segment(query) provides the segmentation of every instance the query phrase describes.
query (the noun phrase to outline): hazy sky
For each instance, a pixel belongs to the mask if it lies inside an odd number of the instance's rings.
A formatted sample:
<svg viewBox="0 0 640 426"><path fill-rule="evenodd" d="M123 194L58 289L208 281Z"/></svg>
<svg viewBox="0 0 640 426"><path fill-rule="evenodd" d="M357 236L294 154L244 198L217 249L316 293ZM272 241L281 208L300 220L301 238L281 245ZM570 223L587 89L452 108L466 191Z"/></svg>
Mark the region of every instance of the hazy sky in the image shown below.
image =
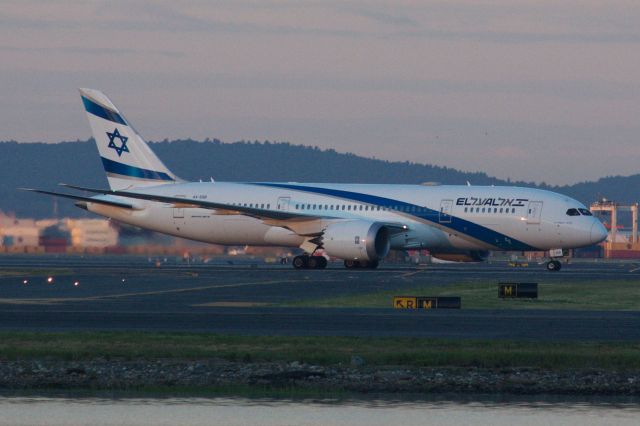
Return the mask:
<svg viewBox="0 0 640 426"><path fill-rule="evenodd" d="M558 183L570 183L615 174L640 173L640 1L519 1L515 0L361 1L64 1L0 0L0 140L53 142L89 138L90 132L76 87L103 89L147 140L215 137L228 142L244 139L287 141L392 160L408 160L484 172L497 177Z"/></svg>

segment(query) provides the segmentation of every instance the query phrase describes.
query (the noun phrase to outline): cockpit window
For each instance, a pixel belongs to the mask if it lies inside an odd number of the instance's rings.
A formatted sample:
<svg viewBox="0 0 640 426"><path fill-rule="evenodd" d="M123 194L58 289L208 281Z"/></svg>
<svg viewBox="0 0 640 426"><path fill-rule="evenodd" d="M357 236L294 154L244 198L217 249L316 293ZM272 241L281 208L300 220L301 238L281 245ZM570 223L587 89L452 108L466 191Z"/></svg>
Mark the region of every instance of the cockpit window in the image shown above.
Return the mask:
<svg viewBox="0 0 640 426"><path fill-rule="evenodd" d="M582 213L582 215L588 216L592 216L592 213L587 209L583 208L579 208L580 213Z"/></svg>
<svg viewBox="0 0 640 426"><path fill-rule="evenodd" d="M567 210L566 213L569 216L579 216L580 214L577 208L571 208Z"/></svg>

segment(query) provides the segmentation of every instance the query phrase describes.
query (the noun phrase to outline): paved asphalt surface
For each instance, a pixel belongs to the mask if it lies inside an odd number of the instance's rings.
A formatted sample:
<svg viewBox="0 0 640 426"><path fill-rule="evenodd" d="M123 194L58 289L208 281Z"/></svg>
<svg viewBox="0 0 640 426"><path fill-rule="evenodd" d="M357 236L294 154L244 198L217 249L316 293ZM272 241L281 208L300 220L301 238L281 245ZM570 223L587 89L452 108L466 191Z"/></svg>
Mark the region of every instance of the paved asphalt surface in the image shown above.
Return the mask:
<svg viewBox="0 0 640 426"><path fill-rule="evenodd" d="M393 290L399 295L411 287L480 281L578 282L588 279L640 279L640 265L631 263L574 263L557 273L547 272L542 266L514 269L502 264L481 264L433 265L423 268L385 266L375 271L350 271L336 265L322 271L297 271L288 266L254 265L227 260L213 264L178 264L171 258L159 268L147 258L114 256L98 257L0 256L0 330L35 330L58 331L83 330L138 330L212 332L228 334L282 335L412 336L430 338L518 339L537 340L614 340L640 341L640 311L614 312L527 310L476 310L404 311L389 309L308 308L275 307L274 304ZM53 283L47 283L42 268L52 270Z"/></svg>

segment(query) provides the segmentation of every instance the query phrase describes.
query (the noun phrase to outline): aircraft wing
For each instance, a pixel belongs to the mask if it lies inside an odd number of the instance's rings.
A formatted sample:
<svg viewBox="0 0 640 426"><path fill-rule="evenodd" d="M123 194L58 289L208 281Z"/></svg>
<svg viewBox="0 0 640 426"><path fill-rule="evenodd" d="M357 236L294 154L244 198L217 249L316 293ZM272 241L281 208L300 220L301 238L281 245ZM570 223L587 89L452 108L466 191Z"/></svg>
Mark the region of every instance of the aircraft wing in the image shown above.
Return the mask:
<svg viewBox="0 0 640 426"><path fill-rule="evenodd" d="M72 199L80 201L88 202L122 208L131 209L138 209L132 204L126 203L114 200L104 199L103 198L87 197L70 194L56 192L37 189L27 188L18 188L22 190L50 195Z"/></svg>
<svg viewBox="0 0 640 426"><path fill-rule="evenodd" d="M84 191L107 195L114 195L150 201L169 203L179 208L199 208L221 210L226 214L240 214L258 218L272 225L286 227L301 235L320 235L331 220L344 220L340 218L326 215L318 215L304 214L285 211L278 211L234 205L201 200L126 191L118 190L88 188L67 184L60 184L61 186ZM409 228L406 224L398 222L384 222L384 226L388 228L392 234L406 232ZM86 198L86 201L93 202L94 198Z"/></svg>
<svg viewBox="0 0 640 426"><path fill-rule="evenodd" d="M344 218L330 216L305 214L294 212L264 209L233 205L202 200L126 191L118 190L88 188L66 184L59 184L66 187L105 195L112 195L149 201L168 203L178 208L199 208L215 210L223 214L239 214L257 218L272 226L280 226L291 230L299 235L312 238L323 234L324 230L335 220L344 220ZM384 224L392 234L406 232L409 228L406 224L395 222L385 222ZM83 197L75 197L84 201L108 203L95 198ZM60 194L37 190L35 191L55 195ZM60 196L74 197L66 194Z"/></svg>
<svg viewBox="0 0 640 426"><path fill-rule="evenodd" d="M331 217L296 213L285 211L272 210L241 206L195 199L188 199L186 198L118 190L88 188L65 184L60 184L62 186L94 193L98 194L109 195L173 204L176 208L200 208L214 210L221 210L225 214L239 214L264 219L294 221L298 220L307 221L321 218L326 219ZM92 202L93 198L88 198L87 201Z"/></svg>

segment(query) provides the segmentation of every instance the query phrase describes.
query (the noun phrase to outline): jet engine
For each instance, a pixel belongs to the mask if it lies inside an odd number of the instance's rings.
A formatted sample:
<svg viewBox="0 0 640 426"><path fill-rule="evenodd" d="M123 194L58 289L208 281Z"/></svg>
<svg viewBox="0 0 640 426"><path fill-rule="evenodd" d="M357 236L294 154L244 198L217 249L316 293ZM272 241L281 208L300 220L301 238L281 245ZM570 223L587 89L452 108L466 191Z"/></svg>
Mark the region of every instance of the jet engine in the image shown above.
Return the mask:
<svg viewBox="0 0 640 426"><path fill-rule="evenodd" d="M322 240L322 245L326 254L330 256L348 260L354 260L376 262L380 260L386 256L390 249L390 241L389 230L384 224L373 222L358 220L333 223L325 229Z"/></svg>
<svg viewBox="0 0 640 426"><path fill-rule="evenodd" d="M449 261L454 262L482 262L486 260L489 254L489 251L479 250L465 250L467 251L453 252L444 252L440 253L436 252L430 252L431 256L441 260Z"/></svg>

